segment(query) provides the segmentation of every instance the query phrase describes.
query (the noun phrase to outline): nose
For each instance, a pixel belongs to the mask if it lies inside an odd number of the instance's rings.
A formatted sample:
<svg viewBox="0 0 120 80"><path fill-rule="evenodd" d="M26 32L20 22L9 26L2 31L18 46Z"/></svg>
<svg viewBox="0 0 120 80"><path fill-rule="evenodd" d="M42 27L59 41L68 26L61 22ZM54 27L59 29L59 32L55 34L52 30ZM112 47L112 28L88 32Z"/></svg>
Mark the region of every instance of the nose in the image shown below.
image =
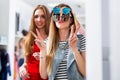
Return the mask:
<svg viewBox="0 0 120 80"><path fill-rule="evenodd" d="M40 21L41 21L41 17L38 17L37 20Z"/></svg>
<svg viewBox="0 0 120 80"><path fill-rule="evenodd" d="M60 20L62 20L62 14L60 14Z"/></svg>

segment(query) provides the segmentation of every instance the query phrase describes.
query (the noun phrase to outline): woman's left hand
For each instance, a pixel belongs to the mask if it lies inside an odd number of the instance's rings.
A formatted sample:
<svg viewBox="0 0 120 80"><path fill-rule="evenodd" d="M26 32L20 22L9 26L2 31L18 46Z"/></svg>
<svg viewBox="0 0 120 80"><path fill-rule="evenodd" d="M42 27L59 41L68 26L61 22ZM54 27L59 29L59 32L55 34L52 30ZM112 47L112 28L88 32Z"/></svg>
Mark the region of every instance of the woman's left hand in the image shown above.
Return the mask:
<svg viewBox="0 0 120 80"><path fill-rule="evenodd" d="M73 52L76 52L74 51L78 50L77 45L78 43L77 32L74 32L74 25L71 26L71 31L70 36L68 41L69 45Z"/></svg>
<svg viewBox="0 0 120 80"><path fill-rule="evenodd" d="M35 59L38 60L39 60L39 56L40 54L39 53L41 52L37 52L33 53L32 57L33 55Z"/></svg>

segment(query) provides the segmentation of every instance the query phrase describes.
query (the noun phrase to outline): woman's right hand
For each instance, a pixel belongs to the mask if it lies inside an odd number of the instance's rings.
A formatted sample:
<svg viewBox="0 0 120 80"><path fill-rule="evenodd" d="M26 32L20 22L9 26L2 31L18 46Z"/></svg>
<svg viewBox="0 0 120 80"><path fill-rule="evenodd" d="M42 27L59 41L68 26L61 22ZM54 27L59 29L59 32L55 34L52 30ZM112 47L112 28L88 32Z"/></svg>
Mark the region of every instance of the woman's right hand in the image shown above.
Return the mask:
<svg viewBox="0 0 120 80"><path fill-rule="evenodd" d="M28 73L26 68L26 64L23 64L19 69L19 73L20 77L25 78L31 78L29 77L29 73Z"/></svg>
<svg viewBox="0 0 120 80"><path fill-rule="evenodd" d="M37 28L36 31L37 34L35 34L35 33L31 31L32 34L35 38L35 42L40 49L40 52L45 53L46 53L46 45L43 38L42 37ZM44 55L45 55L45 54L44 53Z"/></svg>

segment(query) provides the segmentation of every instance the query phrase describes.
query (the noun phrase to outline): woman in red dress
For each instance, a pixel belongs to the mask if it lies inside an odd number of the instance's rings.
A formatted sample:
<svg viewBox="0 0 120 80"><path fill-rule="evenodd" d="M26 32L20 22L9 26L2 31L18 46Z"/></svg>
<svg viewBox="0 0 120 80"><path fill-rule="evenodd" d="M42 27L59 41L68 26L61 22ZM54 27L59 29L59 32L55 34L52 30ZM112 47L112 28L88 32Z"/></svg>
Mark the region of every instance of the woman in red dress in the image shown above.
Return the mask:
<svg viewBox="0 0 120 80"><path fill-rule="evenodd" d="M24 52L25 54L24 61L23 65L19 68L19 73L21 77L25 80L46 80L48 79L43 79L40 77L39 62L40 62L39 57L40 50L36 44L34 40L35 40L34 36L33 36L32 32L34 33L39 33L45 41L48 35L49 29L50 15L48 9L43 5L39 5L34 9L33 14L31 19L30 30L26 38L25 39ZM37 29L37 32L36 31Z"/></svg>

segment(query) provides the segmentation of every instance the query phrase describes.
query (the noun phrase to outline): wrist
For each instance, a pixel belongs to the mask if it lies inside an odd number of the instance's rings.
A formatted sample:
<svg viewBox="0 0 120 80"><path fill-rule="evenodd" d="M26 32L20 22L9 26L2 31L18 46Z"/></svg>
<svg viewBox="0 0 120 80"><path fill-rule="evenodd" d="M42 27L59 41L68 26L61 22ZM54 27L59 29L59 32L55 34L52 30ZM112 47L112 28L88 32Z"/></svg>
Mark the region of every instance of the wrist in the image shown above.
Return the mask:
<svg viewBox="0 0 120 80"><path fill-rule="evenodd" d="M78 48L75 48L73 51L74 55L75 54L80 52Z"/></svg>
<svg viewBox="0 0 120 80"><path fill-rule="evenodd" d="M46 58L46 55L45 54L41 54L40 52L39 58L41 59Z"/></svg>
<svg viewBox="0 0 120 80"><path fill-rule="evenodd" d="M47 56L41 56L38 58L43 59L47 58L45 57Z"/></svg>

